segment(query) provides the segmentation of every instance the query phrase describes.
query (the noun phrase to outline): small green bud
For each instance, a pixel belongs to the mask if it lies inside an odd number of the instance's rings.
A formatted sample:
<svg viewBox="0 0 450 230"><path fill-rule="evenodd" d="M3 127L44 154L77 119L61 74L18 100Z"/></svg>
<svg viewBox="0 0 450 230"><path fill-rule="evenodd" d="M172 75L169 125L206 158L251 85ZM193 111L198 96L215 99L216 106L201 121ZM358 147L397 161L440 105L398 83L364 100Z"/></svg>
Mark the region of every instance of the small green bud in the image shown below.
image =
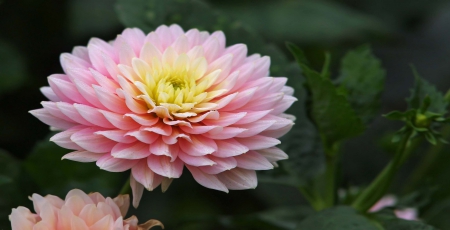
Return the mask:
<svg viewBox="0 0 450 230"><path fill-rule="evenodd" d="M428 128L430 124L431 123L429 119L426 115L419 113L417 114L416 114L414 123L415 125L416 126L420 128Z"/></svg>

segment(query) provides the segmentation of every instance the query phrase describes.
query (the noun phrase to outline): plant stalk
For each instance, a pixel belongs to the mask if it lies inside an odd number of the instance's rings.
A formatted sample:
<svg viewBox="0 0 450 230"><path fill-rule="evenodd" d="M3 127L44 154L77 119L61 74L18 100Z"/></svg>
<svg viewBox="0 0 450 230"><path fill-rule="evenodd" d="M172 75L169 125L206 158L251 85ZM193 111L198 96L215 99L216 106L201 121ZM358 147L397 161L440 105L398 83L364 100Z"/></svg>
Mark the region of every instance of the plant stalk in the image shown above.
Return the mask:
<svg viewBox="0 0 450 230"><path fill-rule="evenodd" d="M119 195L127 194L131 194L130 180L129 176L127 180L126 180L119 193Z"/></svg>
<svg viewBox="0 0 450 230"><path fill-rule="evenodd" d="M400 142L396 153L394 157L391 161L376 178L355 200L352 204L354 208L361 212L365 212L371 208L387 191L392 183L393 179L400 167L404 162L408 158L410 151L406 151L409 140L413 133L413 129L409 129L402 138Z"/></svg>

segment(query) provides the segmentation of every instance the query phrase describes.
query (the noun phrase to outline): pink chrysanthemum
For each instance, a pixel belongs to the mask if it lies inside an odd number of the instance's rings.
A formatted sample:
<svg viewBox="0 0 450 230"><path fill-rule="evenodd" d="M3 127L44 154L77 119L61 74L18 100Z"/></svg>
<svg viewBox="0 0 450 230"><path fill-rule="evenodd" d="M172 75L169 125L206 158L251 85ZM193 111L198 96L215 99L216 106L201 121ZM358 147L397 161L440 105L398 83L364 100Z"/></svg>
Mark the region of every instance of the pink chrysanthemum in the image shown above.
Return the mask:
<svg viewBox="0 0 450 230"><path fill-rule="evenodd" d="M35 194L29 198L33 201L34 209L37 214L32 213L28 208L20 207L13 209L9 217L11 221L12 230L108 230L147 230L155 226L159 226L163 227L162 223L156 220L150 220L143 224L138 225L138 219L134 216L124 220L129 207L129 195L120 195L112 200L110 197L104 198L100 193L92 193L88 195L79 189L74 189L69 192L64 200L52 195L42 196Z"/></svg>
<svg viewBox="0 0 450 230"><path fill-rule="evenodd" d="M283 77L269 77L270 58L256 54L247 57L247 47L243 43L225 47L225 35L220 30L211 34L193 29L185 32L177 25L159 27L147 35L138 29L127 29L110 43L96 38L90 40L87 47L75 47L71 54L61 54L61 63L65 74L55 74L48 77L50 87L42 87L41 92L52 101L41 102L44 108L31 111L39 120L59 130L65 130L52 137L51 141L65 148L76 150L62 158L83 162L96 162L99 167L108 171L119 172L131 169L131 183L136 200L132 204L137 205L144 189L152 190L159 185L165 190L173 179L181 176L184 166L190 171L196 181L206 187L226 192L230 189L247 189L257 187L256 170L272 169L276 161L286 159L287 155L275 146L280 143L278 138L290 130L293 124L294 117L283 113L295 100L292 88L285 85L287 79Z"/></svg>

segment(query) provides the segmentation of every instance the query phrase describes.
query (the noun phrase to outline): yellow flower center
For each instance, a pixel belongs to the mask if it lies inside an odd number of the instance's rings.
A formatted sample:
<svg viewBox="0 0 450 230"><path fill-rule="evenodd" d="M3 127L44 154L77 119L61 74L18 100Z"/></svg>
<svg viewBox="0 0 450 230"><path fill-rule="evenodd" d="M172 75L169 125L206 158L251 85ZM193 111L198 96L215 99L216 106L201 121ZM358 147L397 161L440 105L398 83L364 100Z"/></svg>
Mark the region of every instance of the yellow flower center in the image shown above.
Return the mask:
<svg viewBox="0 0 450 230"><path fill-rule="evenodd" d="M170 46L161 58L153 57L149 60L145 61L137 58L133 59L133 68L135 73L140 76L140 80L135 82L135 84L143 94L137 97L142 97L147 102L147 106L151 109L156 106L162 106L168 109L169 113L174 114L189 112L194 114L208 110L201 104L207 102L225 92L224 91L211 89L221 71L220 69L212 71L207 73L207 63L204 57L191 58L185 53L177 55Z"/></svg>

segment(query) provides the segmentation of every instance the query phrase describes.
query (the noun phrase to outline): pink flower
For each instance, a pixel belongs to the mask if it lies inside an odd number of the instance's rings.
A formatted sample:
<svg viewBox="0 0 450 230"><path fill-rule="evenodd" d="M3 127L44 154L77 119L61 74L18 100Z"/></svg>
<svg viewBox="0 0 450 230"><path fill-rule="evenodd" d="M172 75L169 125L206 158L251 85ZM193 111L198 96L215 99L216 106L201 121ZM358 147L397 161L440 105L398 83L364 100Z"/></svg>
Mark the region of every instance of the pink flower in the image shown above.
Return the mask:
<svg viewBox="0 0 450 230"><path fill-rule="evenodd" d="M105 199L101 194L97 193L85 194L82 190L74 189L69 192L64 200L52 195L42 196L35 194L30 198L33 202L34 207L36 214L32 213L28 208L20 207L13 209L9 217L11 222L12 230L98 230L147 230L155 226L159 226L163 227L162 223L156 220L150 220L143 224L137 225L138 221L135 215L123 221L123 219L129 207L129 195L120 195L114 199L108 198Z"/></svg>
<svg viewBox="0 0 450 230"><path fill-rule="evenodd" d="M374 206L373 205L369 211L370 212L376 212L383 209L383 208L390 207L394 206L397 202L397 198L395 196L391 195L387 195L380 199ZM413 208L405 208L401 209L395 209L394 212L397 217L401 219L410 220L418 220L418 214L417 209Z"/></svg>
<svg viewBox="0 0 450 230"><path fill-rule="evenodd" d="M90 40L87 47L75 47L71 54L65 53L61 55L61 63L65 74L55 74L48 77L50 87L44 87L40 90L50 101L41 102L44 108L30 111L34 116L55 129L63 131L52 137L51 141L65 148L76 150L62 158L83 162L96 162L101 169L114 172L119 172L131 169L131 182L134 198L133 205L137 207L144 188L152 190L161 184L163 191L169 186L173 178L179 178L185 165L197 182L206 187L226 192L230 189L248 189L257 187L256 170L271 170L276 161L286 159L287 155L275 146L280 143L278 139L292 128L294 117L283 113L295 100L292 88L285 85L287 78L269 76L270 57L255 54L247 57L247 47L243 43L225 47L225 35L220 30L211 34L193 29L185 32L177 25L157 27L156 31L146 35L139 29L126 29L113 41L109 43L96 38Z"/></svg>

